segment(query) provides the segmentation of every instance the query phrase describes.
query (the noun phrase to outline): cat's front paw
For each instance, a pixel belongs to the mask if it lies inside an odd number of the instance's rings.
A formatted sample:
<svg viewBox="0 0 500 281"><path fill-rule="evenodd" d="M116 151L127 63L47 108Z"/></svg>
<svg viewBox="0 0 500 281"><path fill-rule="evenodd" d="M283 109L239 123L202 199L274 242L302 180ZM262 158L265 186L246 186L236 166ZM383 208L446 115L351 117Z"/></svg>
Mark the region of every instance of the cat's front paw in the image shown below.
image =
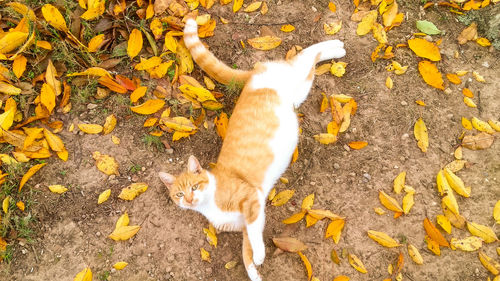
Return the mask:
<svg viewBox="0 0 500 281"><path fill-rule="evenodd" d="M256 249L253 249L253 260L254 264L258 266L262 264L264 261L266 253L265 252L265 248L264 244L260 245L262 246L256 247Z"/></svg>

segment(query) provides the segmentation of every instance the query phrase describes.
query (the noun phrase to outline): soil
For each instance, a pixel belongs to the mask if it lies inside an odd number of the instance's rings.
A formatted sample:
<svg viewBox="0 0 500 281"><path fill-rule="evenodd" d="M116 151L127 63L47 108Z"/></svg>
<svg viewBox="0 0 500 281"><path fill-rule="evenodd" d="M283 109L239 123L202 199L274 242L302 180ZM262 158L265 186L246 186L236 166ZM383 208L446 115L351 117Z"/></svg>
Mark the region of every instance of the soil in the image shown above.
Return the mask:
<svg viewBox="0 0 500 281"><path fill-rule="evenodd" d="M298 160L283 175L290 183L276 183L277 190L294 189L296 194L286 205L278 207L269 205L266 210L266 226L264 234L267 256L259 271L265 280L307 280L305 268L297 253L276 253L271 238L279 236L293 236L310 246L304 253L311 262L314 276L323 281L345 274L353 280L382 280L389 277L388 265L396 262L400 252L404 254L403 280L485 280L492 276L481 264L476 253L442 248L441 256L436 256L427 249L422 221L427 217L433 221L441 211L440 197L436 189L435 176L444 165L454 160L453 153L460 143L462 117L499 120L500 116L500 61L498 51L471 42L459 46L456 39L463 27L446 8L434 7L422 10L420 1L398 1L401 10L406 16L403 24L388 32L390 45L404 43L417 31L414 21L424 19L434 22L445 34L432 37L443 41L440 46L443 59L438 64L443 74L461 70L478 71L487 81L481 84L467 74L459 86L446 82L446 91L437 90L425 84L417 69L419 59L407 48L395 48L395 60L410 67L405 75L395 75L385 70L389 60L370 61L370 55L377 43L370 34L362 37L355 34L357 24L349 19L355 8L350 0L335 0L337 12L329 12L327 0L268 1L269 11L266 15L239 13L233 14L230 6L215 5L209 12L227 19L232 23L222 25L218 18L214 36L204 39L215 55L228 64L247 70L257 61L281 59L293 45L307 46L328 39L340 39L345 42L347 71L341 79L328 74L316 77L310 96L298 110L302 115ZM104 123L105 111L117 114L118 124L113 133L121 139L121 145L113 145L110 136L73 133L65 130L60 134L70 154L67 163L51 157L48 165L28 183L36 193L36 205L30 210L37 219L34 243L15 242L12 262L0 264L0 280L72 280L77 273L88 266L94 274L94 280L156 280L248 280L241 258L241 233L220 233L217 249L209 245L201 229L209 225L203 215L178 208L169 198L157 176L158 171L177 173L184 169L189 155L194 154L205 168L216 159L222 142L210 123L209 129L202 128L190 138L171 143L171 134L161 137L171 144L172 151L144 145L142 138L149 131L141 125L146 118L132 114L118 98L111 96L92 110L84 108L55 116L67 126L83 121ZM461 213L467 220L490 226L500 235L500 229L492 217L493 206L500 197L500 143L497 139L489 149L475 151L464 149L464 157L471 165L457 173L473 190L470 198L457 197ZM340 134L338 143L322 146L312 136L324 131L331 118L330 112L320 113L321 93L350 95L358 102L358 109L347 132ZM314 208L327 209L345 217L346 224L338 244L324 237L327 219L306 229L304 221L287 226L280 221L299 211L301 200L310 193L315 193ZM415 205L408 214L394 220L392 211L378 216L373 209L380 206L377 193L382 190L401 201L402 195L393 194L392 181L402 170L407 172L406 183L416 188ZM411 260L405 247L386 249L367 237L367 230L383 231L403 243L412 243L420 250L425 263L419 266ZM256 37L264 25L283 39L282 45L270 51L259 51L251 48L241 49L240 40ZM108 238L116 221L123 212L129 213L131 224L142 226L137 235L128 241L116 242ZM120 163L120 176L107 176L97 170L91 154L95 151L111 155ZM430 143L427 153L420 152L413 135L413 125L420 116L428 127ZM147 182L150 188L131 202L116 198L121 189L133 182ZM342 255L343 250L357 255L368 269L367 275L356 271ZM323 23L335 19L342 19L342 30L333 36L324 35ZM476 94L477 109L464 105L461 90L466 85ZM70 190L62 195L52 194L46 187L52 184L63 184ZM347 142L365 140L370 144L362 150L349 150ZM101 205L97 205L97 195L108 188L112 190L111 198ZM495 243L483 245L483 251L498 260ZM470 235L467 230L454 228L449 238L464 238ZM200 247L210 251L212 263L200 260ZM225 112L231 112L236 96L224 98ZM295 32L283 33L278 29L287 22L295 25ZM112 270L112 265L120 260L130 264L122 271ZM340 265L333 263L329 257L333 248L340 254ZM176 114L189 117L188 108L178 106ZM395 81L391 91L384 85L388 75ZM192 76L202 82L202 71L196 68ZM237 266L228 270L223 266L230 261L237 261ZM416 104L416 99L425 101L425 108Z"/></svg>

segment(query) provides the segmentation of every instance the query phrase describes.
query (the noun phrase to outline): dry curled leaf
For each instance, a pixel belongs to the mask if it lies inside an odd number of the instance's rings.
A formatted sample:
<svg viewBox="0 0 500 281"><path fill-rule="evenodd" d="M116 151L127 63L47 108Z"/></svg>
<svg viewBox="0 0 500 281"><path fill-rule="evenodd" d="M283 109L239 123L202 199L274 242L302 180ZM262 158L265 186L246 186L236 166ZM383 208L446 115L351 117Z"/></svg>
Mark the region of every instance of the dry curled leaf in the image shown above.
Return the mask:
<svg viewBox="0 0 500 281"><path fill-rule="evenodd" d="M412 244L408 244L408 248L407 246L409 256L410 256L415 263L421 265L423 264L423 259L420 253L417 248L413 245Z"/></svg>
<svg viewBox="0 0 500 281"><path fill-rule="evenodd" d="M277 247L284 251L291 252L297 252L306 250L308 248L304 243L300 241L295 238L289 237L275 237L277 238L272 238L273 242L276 246Z"/></svg>
<svg viewBox="0 0 500 281"><path fill-rule="evenodd" d="M103 154L99 153L101 152L95 151L92 156L95 159L97 168L102 172L108 175L119 175L118 168L118 164L114 158L108 155Z"/></svg>
<svg viewBox="0 0 500 281"><path fill-rule="evenodd" d="M337 245L339 242L342 230L345 224L345 221L342 219L336 219L338 220L333 220L328 226L325 233L325 238L332 237L332 238Z"/></svg>
<svg viewBox="0 0 500 281"><path fill-rule="evenodd" d="M365 267L361 261L357 256L353 254L349 254L348 256L348 260L351 266L355 268L358 271L362 273L367 273L367 271Z"/></svg>
<svg viewBox="0 0 500 281"><path fill-rule="evenodd" d="M485 132L482 132L476 135L466 135L462 140L462 146L469 149L474 150L480 150L489 148L493 143L495 138L494 136Z"/></svg>
<svg viewBox="0 0 500 281"><path fill-rule="evenodd" d="M33 166L24 174L20 182L18 192L20 192L27 181L37 172L44 166L48 163L42 163Z"/></svg>
<svg viewBox="0 0 500 281"><path fill-rule="evenodd" d="M311 280L312 274L312 268L311 264L306 256L299 251L297 252L304 264L306 268L308 279L308 281Z"/></svg>

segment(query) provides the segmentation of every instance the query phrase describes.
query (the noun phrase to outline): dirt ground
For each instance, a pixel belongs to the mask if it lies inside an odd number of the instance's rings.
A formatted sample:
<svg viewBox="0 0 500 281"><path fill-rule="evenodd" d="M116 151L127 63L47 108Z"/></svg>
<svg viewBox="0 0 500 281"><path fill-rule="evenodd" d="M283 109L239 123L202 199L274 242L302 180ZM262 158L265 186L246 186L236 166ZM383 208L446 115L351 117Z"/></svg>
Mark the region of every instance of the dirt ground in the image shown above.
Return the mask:
<svg viewBox="0 0 500 281"><path fill-rule="evenodd" d="M337 13L330 13L327 0L268 1L269 11L267 15L239 13L233 14L230 6L215 5L210 12L233 22L224 26L218 19L214 36L204 40L217 57L229 64L248 70L256 61L279 59L294 45L305 46L328 39L342 39L348 55L341 60L348 63L346 74L341 79L328 74L316 77L310 96L298 110L302 114L299 159L284 174L290 184L276 183L277 190L295 189L295 196L282 207L267 206L265 236L267 258L259 270L265 280L307 280L305 269L298 255L290 253L273 255L276 249L270 238L282 235L295 237L310 246L304 253L311 262L314 276L324 281L343 274L354 280L382 280L390 277L386 267L397 260L400 250L404 255L403 280L485 280L492 277L480 263L477 254L444 248L440 257L427 250L422 222L426 216L433 221L442 212L434 178L441 167L454 160L453 153L460 143L461 117L500 120L500 57L498 52L472 43L458 45L456 38L464 26L445 8L420 9L421 1L398 1L401 10L406 16L403 24L388 32L390 44L404 43L417 31L414 21L424 19L434 22L445 34L432 39L442 38L440 70L445 74L461 70L478 71L488 82L479 84L468 73L461 85L446 84L449 93L434 89L424 83L417 69L419 59L407 48L395 49L395 60L410 67L405 75L396 76L384 69L391 62L386 60L370 61L370 55L377 43L370 34L360 38L355 32L357 24L349 20L354 8L352 1L336 0ZM201 229L209 224L201 214L179 209L168 197L157 176L158 171L179 172L184 169L189 155L194 154L205 167L216 160L222 141L213 128L202 129L191 137L171 144L173 151L161 150L143 144L142 139L149 132L141 125L146 118L134 115L112 95L93 110L82 109L58 116L67 126L80 121L103 122L103 110L117 114L118 124L113 133L121 139L121 145L112 144L110 136L75 134L64 130L61 135L71 156L66 163L52 157L46 167L29 182L37 192L36 203L31 211L36 219L37 234L34 243L14 243L15 254L10 264L1 263L0 280L72 280L77 273L87 266L93 270L95 280L248 280L241 258L241 233L218 234L219 244L216 249L209 245ZM464 157L471 165L457 174L472 188L471 198L457 197L462 215L468 220L490 226L500 235L500 230L492 218L493 206L500 197L500 143L497 139L489 149L477 151L464 149ZM359 106L349 129L335 144L321 145L312 136L324 131L331 118L330 112L319 113L321 92L345 94L354 97ZM301 200L310 193L315 193L315 208L328 209L347 218L339 244L323 237L328 222L324 219L308 229L303 221L287 226L280 221L299 211ZM416 189L415 205L409 214L394 220L390 211L378 216L372 209L381 206L377 197L380 189L392 194L401 202L402 196L392 193L392 180L402 171L407 171L406 182ZM391 249L382 247L366 236L367 229L382 231L404 243L412 243L420 250L425 264L417 266L409 257L405 246ZM283 39L282 45L271 51L242 49L238 41L257 36L262 26L266 26ZM142 225L138 235L126 242L116 242L108 238L118 217L127 211L132 224ZM94 151L112 155L120 164L120 176L106 176L96 169L92 155ZM343 256L338 266L329 259L332 248L341 254L344 249L357 255L368 269L367 275L357 272ZM428 153L421 153L413 136L413 125L421 116L430 132ZM116 199L121 189L133 182L147 182L150 188L132 202ZM324 35L323 23L332 19L341 19L343 26L338 34L331 36ZM477 108L470 108L463 103L461 90L466 84L476 95ZM70 190L63 195L52 194L46 187L52 184L65 184ZM108 188L112 189L110 200L97 206L97 194ZM362 150L349 150L347 142L365 140L370 144ZM495 243L483 245L483 251L498 260ZM466 238L470 233L455 228L447 238ZM200 260L200 247L207 249L212 257L211 264ZM297 29L289 34L278 30L285 23L292 23ZM116 271L111 267L117 260L130 263L124 270ZM226 112L230 112L236 100L235 96L225 98ZM387 75L395 81L391 91L384 85ZM233 260L239 263L228 271L223 265ZM202 70L195 69L193 76L201 80ZM188 116L188 109L180 107L179 115ZM416 100L425 100L426 107L417 106ZM322 17L316 22L312 21L319 13ZM168 133L164 138L169 142L171 137Z"/></svg>

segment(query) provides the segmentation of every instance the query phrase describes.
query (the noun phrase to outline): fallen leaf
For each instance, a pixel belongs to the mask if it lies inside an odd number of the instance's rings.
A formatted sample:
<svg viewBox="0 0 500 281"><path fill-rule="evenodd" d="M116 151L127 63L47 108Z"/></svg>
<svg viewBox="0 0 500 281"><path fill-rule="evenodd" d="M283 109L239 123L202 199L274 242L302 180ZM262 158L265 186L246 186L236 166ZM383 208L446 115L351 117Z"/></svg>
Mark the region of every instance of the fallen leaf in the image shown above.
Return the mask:
<svg viewBox="0 0 500 281"><path fill-rule="evenodd" d="M311 280L312 274L312 268L311 264L306 256L304 255L299 251L297 252L304 264L306 268L308 279L308 281Z"/></svg>
<svg viewBox="0 0 500 281"><path fill-rule="evenodd" d="M218 239L217 240L216 232L215 228L210 224L209 228L203 228L203 232L205 233L207 237L207 241L208 241L210 245L214 246L216 249L217 245Z"/></svg>
<svg viewBox="0 0 500 281"><path fill-rule="evenodd" d="M413 206L414 204L414 193L408 193L403 197L402 206L402 207L404 214L408 214L410 210Z"/></svg>
<svg viewBox="0 0 500 281"><path fill-rule="evenodd" d="M20 192L27 181L39 170L48 163L42 163L33 166L24 174L20 182L18 192Z"/></svg>
<svg viewBox="0 0 500 281"><path fill-rule="evenodd" d="M107 175L119 175L118 168L118 164L114 158L108 155L103 154L99 153L101 152L95 151L92 156L96 161L96 165L99 170Z"/></svg>
<svg viewBox="0 0 500 281"><path fill-rule="evenodd" d="M427 152L428 144L429 146L428 134L426 126L422 118L419 118L415 124L414 127L414 135L417 141L417 145L421 150L423 152Z"/></svg>
<svg viewBox="0 0 500 281"><path fill-rule="evenodd" d="M81 123L83 124L78 124L78 128L83 132L89 134L98 134L102 132L103 130L103 126L96 124L85 124Z"/></svg>
<svg viewBox="0 0 500 281"><path fill-rule="evenodd" d="M468 41L473 40L477 38L477 24L473 22L472 24L471 24L461 32L457 39L459 44L464 44Z"/></svg>
<svg viewBox="0 0 500 281"><path fill-rule="evenodd" d="M17 78L20 78L26 69L27 61L27 59L22 55L18 55L14 60L12 66L12 70L14 74Z"/></svg>
<svg viewBox="0 0 500 281"><path fill-rule="evenodd" d="M284 251L291 252L297 252L306 250L308 248L304 243L300 241L295 238L289 237L277 237L272 239L275 246Z"/></svg>
<svg viewBox="0 0 500 281"><path fill-rule="evenodd" d="M400 194L403 189L405 185L405 183L406 171L402 171L393 181L393 187L394 191L396 194Z"/></svg>
<svg viewBox="0 0 500 281"><path fill-rule="evenodd" d="M453 73L449 73L447 74L446 75L447 78L451 83L456 84L461 84L462 81L461 80L458 75L457 75Z"/></svg>
<svg viewBox="0 0 500 281"><path fill-rule="evenodd" d="M313 193L311 194L310 194L304 198L301 205L301 209L304 211L305 210L309 210L311 209L314 202L314 193Z"/></svg>
<svg viewBox="0 0 500 281"><path fill-rule="evenodd" d="M425 33L429 35L436 35L441 33L441 32L432 22L425 20L418 20L420 21L416 21L416 26L420 31Z"/></svg>
<svg viewBox="0 0 500 281"><path fill-rule="evenodd" d="M127 48L127 52L128 56L132 59L138 55L142 49L143 45L143 40L141 31L135 28L131 31L129 38Z"/></svg>
<svg viewBox="0 0 500 281"><path fill-rule="evenodd" d="M357 270L358 271L362 273L367 273L367 271L365 267L361 261L357 256L353 254L349 254L348 256L348 260L351 266Z"/></svg>
<svg viewBox="0 0 500 281"><path fill-rule="evenodd" d="M313 136L315 140L316 140L322 144L329 144L334 143L337 141L337 137L335 135L327 133L320 133L322 134L315 135Z"/></svg>
<svg viewBox="0 0 500 281"><path fill-rule="evenodd" d="M121 270L127 266L128 264L127 262L121 261L116 263L113 266L113 268L118 269L116 270Z"/></svg>
<svg viewBox="0 0 500 281"><path fill-rule="evenodd" d="M471 122L472 120L472 126L479 131L484 132L491 134L495 133L495 130L486 122L479 119L475 117L472 117Z"/></svg>
<svg viewBox="0 0 500 281"><path fill-rule="evenodd" d="M258 37L246 40L253 48L260 50L269 50L273 49L277 47L281 44L282 40L283 39L273 36L265 36L261 37Z"/></svg>
<svg viewBox="0 0 500 281"><path fill-rule="evenodd" d="M425 231L429 236L430 238L441 246L448 247L450 246L448 242L441 233L428 218L425 218L423 223Z"/></svg>
<svg viewBox="0 0 500 281"><path fill-rule="evenodd" d="M444 168L448 169L454 173L459 171L465 167L465 164L468 162L465 160L459 160L457 159L447 164ZM460 147L461 149L461 146Z"/></svg>
<svg viewBox="0 0 500 281"><path fill-rule="evenodd" d="M482 83L486 82L483 76L478 73L479 72L473 71L472 73L473 77L477 80L475 81L482 82L484 82Z"/></svg>
<svg viewBox="0 0 500 281"><path fill-rule="evenodd" d="M372 27L376 21L378 14L376 10L372 10L365 15L364 15L360 22L358 23L356 33L357 35L362 36L368 34L372 29Z"/></svg>
<svg viewBox="0 0 500 281"><path fill-rule="evenodd" d="M181 132L191 132L197 128L194 125L190 120L186 118L181 116L176 116L178 117L162 117L160 121L160 124L162 124L171 129Z"/></svg>
<svg viewBox="0 0 500 281"><path fill-rule="evenodd" d="M393 81L391 77L389 75L386 79L386 80L385 84L388 89L392 89L393 87Z"/></svg>
<svg viewBox="0 0 500 281"><path fill-rule="evenodd" d="M498 121L492 120L488 120L488 125L489 123L490 127L494 129L495 131L500 132L500 122Z"/></svg>
<svg viewBox="0 0 500 281"><path fill-rule="evenodd" d="M346 72L345 68L347 65L347 63L343 62L334 62L336 63L332 63L332 65L330 69L331 74L338 77L342 77L345 73Z"/></svg>
<svg viewBox="0 0 500 281"><path fill-rule="evenodd" d="M295 27L293 25L289 24L284 24L286 25L282 25L280 29L283 32L287 32L285 33L291 32L295 30Z"/></svg>
<svg viewBox="0 0 500 281"><path fill-rule="evenodd" d="M467 97L463 97L463 100L465 104L469 107L474 108L478 107L477 106L473 100L471 98Z"/></svg>
<svg viewBox="0 0 500 281"><path fill-rule="evenodd" d="M128 226L122 226L115 229L108 237L116 241L124 241L129 239L135 235L140 229L140 226L130 226L126 225Z"/></svg>
<svg viewBox="0 0 500 281"><path fill-rule="evenodd" d="M410 256L415 263L421 265L423 264L423 259L417 248L413 245L412 244L408 244L408 248L407 246L409 256Z"/></svg>
<svg viewBox="0 0 500 281"><path fill-rule="evenodd" d="M451 234L451 230L452 230L450 221L449 220L446 216L442 215L437 215L436 218L437 223L441 226L441 228L447 232L449 234Z"/></svg>
<svg viewBox="0 0 500 281"><path fill-rule="evenodd" d="M495 138L494 137L494 136L485 132L482 132L478 134L473 136L467 135L462 139L462 143L461 145L466 148L473 150L480 150L489 148L493 143Z"/></svg>
<svg viewBox="0 0 500 281"><path fill-rule="evenodd" d="M122 189L120 194L119 194L118 198L129 201L132 200L139 195L143 193L148 189L148 185L145 183L133 183L130 185Z"/></svg>
<svg viewBox="0 0 500 281"><path fill-rule="evenodd" d="M425 60L419 62L418 67L419 72L427 84L435 88L442 90L444 90L443 82L444 84L444 82L441 74L436 66L436 65L429 61Z"/></svg>
<svg viewBox="0 0 500 281"><path fill-rule="evenodd" d="M74 281L92 281L92 272L90 268L88 267L87 267L77 274L73 280Z"/></svg>
<svg viewBox="0 0 500 281"><path fill-rule="evenodd" d="M333 35L337 33L342 27L342 20L334 20L334 21L326 23L323 24L323 28L326 34L329 35Z"/></svg>
<svg viewBox="0 0 500 281"><path fill-rule="evenodd" d="M483 266L494 275L499 275L500 273L500 264L494 260L494 259L486 255L483 251L479 251L478 253L478 257Z"/></svg>
<svg viewBox="0 0 500 281"><path fill-rule="evenodd" d="M466 197L470 197L470 191L471 193L470 186L466 188L464 183L462 179L454 174L453 172L448 169L445 168L443 172L444 175L450 187L457 193L462 196Z"/></svg>
<svg viewBox="0 0 500 281"><path fill-rule="evenodd" d="M41 104L45 106L49 113L50 114L53 110L56 104L55 100L56 98L56 94L52 86L46 83L43 83L40 94L40 100Z"/></svg>
<svg viewBox="0 0 500 281"><path fill-rule="evenodd" d="M16 206L17 206L19 210L23 211L25 210L25 206L24 202L20 201L19 200L16 204Z"/></svg>
<svg viewBox="0 0 500 281"><path fill-rule="evenodd" d="M10 198L11 198L10 196L6 196L2 202L2 208L5 214L9 213L8 212L8 210L10 202Z"/></svg>
<svg viewBox="0 0 500 281"><path fill-rule="evenodd" d="M251 13L249 12L253 12L257 10L261 7L262 3L262 1L257 1L250 3L244 10L244 12Z"/></svg>
<svg viewBox="0 0 500 281"><path fill-rule="evenodd" d="M68 32L68 28L66 24L65 20L63 16L57 8L50 4L45 4L42 8L42 14L45 20L52 26L58 30L65 32Z"/></svg>
<svg viewBox="0 0 500 281"><path fill-rule="evenodd" d="M429 250L435 254L435 255L440 256L440 247L439 243L435 241L428 236L426 236L425 239L426 243L427 241L427 246Z"/></svg>
<svg viewBox="0 0 500 281"><path fill-rule="evenodd" d="M392 197L386 194L384 191L380 190L379 193L379 199L382 205L388 209L395 212L403 212L403 210L397 201Z"/></svg>
<svg viewBox="0 0 500 281"><path fill-rule="evenodd" d="M273 198L273 199L271 203L274 206L281 206L285 204L290 200L293 195L295 191L293 190L284 190L280 192Z"/></svg>
<svg viewBox="0 0 500 281"><path fill-rule="evenodd" d="M230 261L226 263L224 267L228 270L229 270L233 268L237 265L237 261Z"/></svg>
<svg viewBox="0 0 500 281"><path fill-rule="evenodd" d="M108 76L103 76L99 78L98 82L102 85L113 91L118 93L123 94L127 93L127 88L118 83L110 77Z"/></svg>
<svg viewBox="0 0 500 281"><path fill-rule="evenodd" d="M307 213L313 217L319 220L323 219L324 218L328 218L332 220L340 220L344 219L343 217L339 216L328 210L316 209L309 209L311 210L307 210Z"/></svg>
<svg viewBox="0 0 500 281"><path fill-rule="evenodd" d="M468 130L472 130L473 127L471 121L470 122L467 118L463 117L462 116L461 122L462 126L466 129Z"/></svg>
<svg viewBox="0 0 500 281"><path fill-rule="evenodd" d="M368 230L367 235L373 240L383 246L386 247L392 248L402 246L386 233L372 230Z"/></svg>
<svg viewBox="0 0 500 281"><path fill-rule="evenodd" d="M91 39L88 44L88 51L91 52L97 52L99 49L105 38L105 36L104 34L101 34L97 35L92 38Z"/></svg>
<svg viewBox="0 0 500 281"><path fill-rule="evenodd" d="M332 237L336 245L339 242L342 230L345 224L345 221L342 219L336 219L338 220L333 220L328 226L325 233L325 238Z"/></svg>
<svg viewBox="0 0 500 281"><path fill-rule="evenodd" d="M150 99L152 100L148 100L142 104L135 106L131 106L130 108L133 112L144 115L147 115L155 113L162 109L165 104L165 100L155 99Z"/></svg>
<svg viewBox="0 0 500 281"><path fill-rule="evenodd" d="M451 238L450 243L452 249L457 248L463 251L467 251L470 252L475 251L481 248L483 240L481 238L473 236L472 236L461 239Z"/></svg>
<svg viewBox="0 0 500 281"><path fill-rule="evenodd" d="M494 207L493 212L493 218L496 220L497 224L500 224L500 200L498 200Z"/></svg>
<svg viewBox="0 0 500 281"><path fill-rule="evenodd" d="M61 194L67 191L68 189L65 187L61 185L52 185L48 186L48 187L51 192Z"/></svg>
<svg viewBox="0 0 500 281"><path fill-rule="evenodd" d="M111 189L108 189L104 191L99 195L98 200L98 204L101 204L108 200L108 199L111 194Z"/></svg>
<svg viewBox="0 0 500 281"><path fill-rule="evenodd" d="M485 243L490 243L498 241L498 239L495 233L490 227L472 222L467 222L467 227L470 233L475 236L479 237L483 239Z"/></svg>

